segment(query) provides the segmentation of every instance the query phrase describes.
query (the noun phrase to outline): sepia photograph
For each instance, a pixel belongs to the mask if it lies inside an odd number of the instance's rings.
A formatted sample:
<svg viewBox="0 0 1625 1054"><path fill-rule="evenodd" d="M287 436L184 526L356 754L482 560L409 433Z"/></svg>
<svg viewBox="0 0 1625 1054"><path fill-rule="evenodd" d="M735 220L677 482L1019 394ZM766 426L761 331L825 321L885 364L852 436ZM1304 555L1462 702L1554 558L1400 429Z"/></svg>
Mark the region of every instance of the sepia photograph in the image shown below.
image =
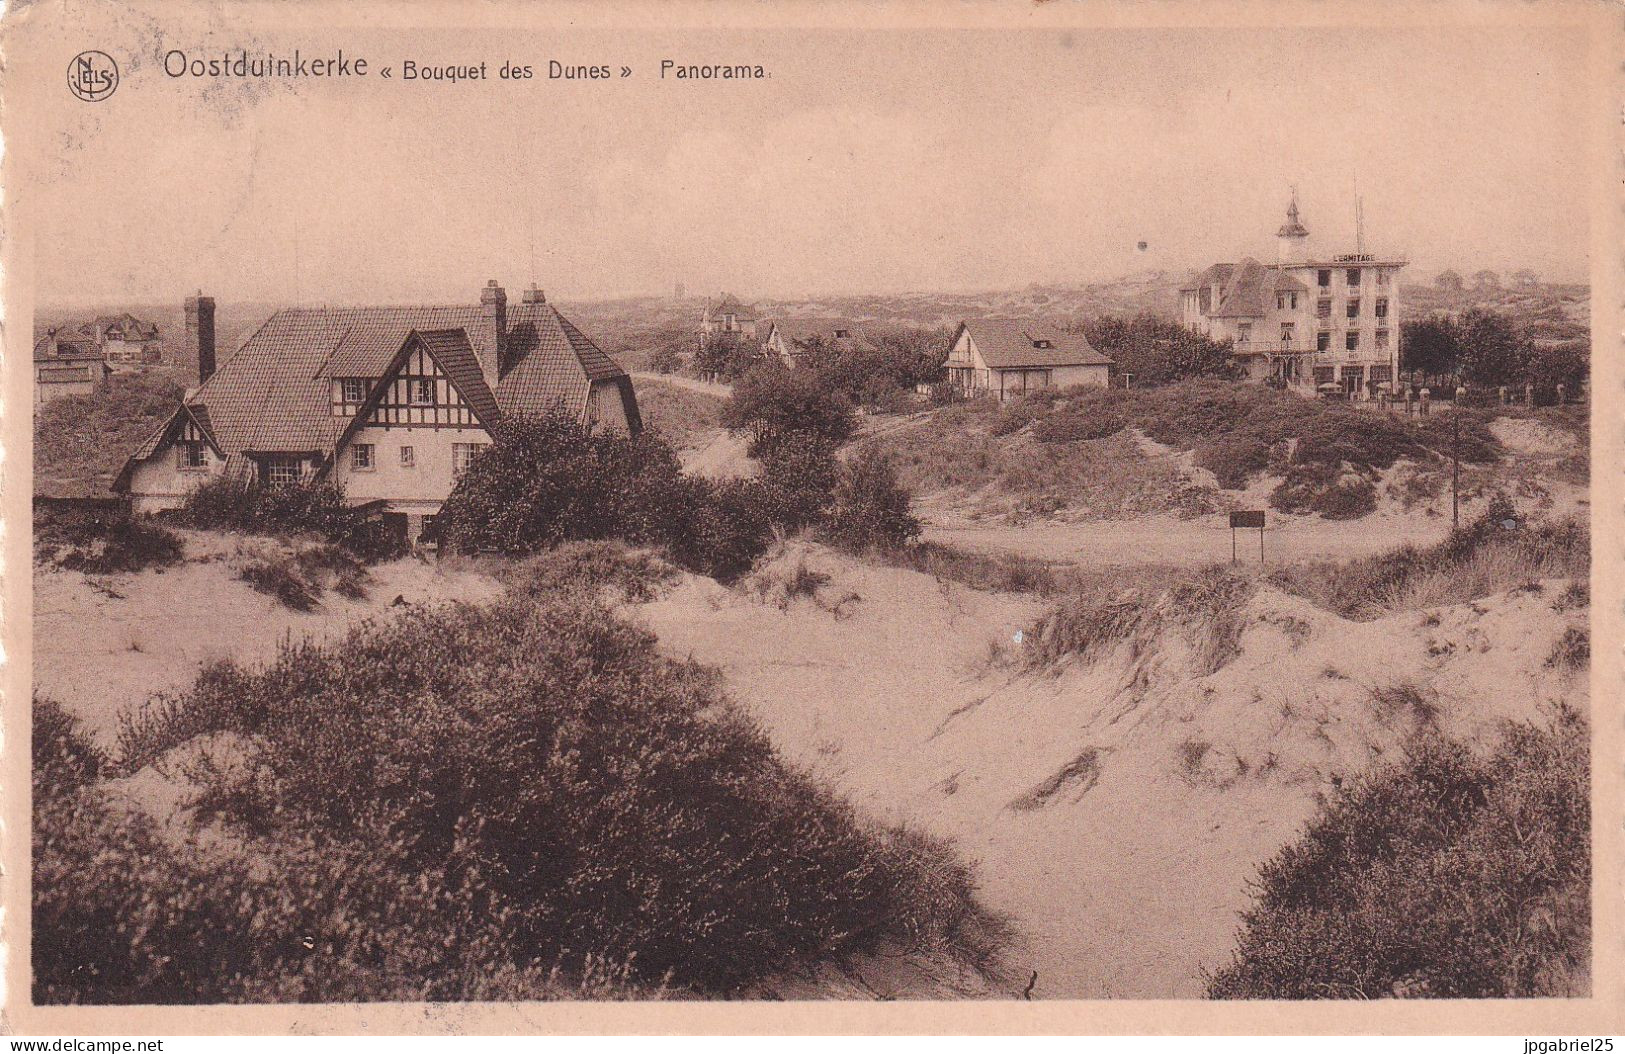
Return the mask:
<svg viewBox="0 0 1625 1054"><path fill-rule="evenodd" d="M515 6L15 3L1 20L6 103L6 909L10 1030L91 1033L147 1019L86 1015L236 1005L265 1016L221 1029L353 1030L298 1007L526 1004L819 1003L798 1030L838 1031L844 1006L914 1007L866 1029L1078 1028L963 1015L1138 1000L1262 1032L1265 1011L1520 1000L1552 1025L1602 1013L1618 1026L1617 713L1592 714L1593 430L1619 428L1607 338L1618 244L1617 9L1557 2L1331 9L1316 4Z"/></svg>

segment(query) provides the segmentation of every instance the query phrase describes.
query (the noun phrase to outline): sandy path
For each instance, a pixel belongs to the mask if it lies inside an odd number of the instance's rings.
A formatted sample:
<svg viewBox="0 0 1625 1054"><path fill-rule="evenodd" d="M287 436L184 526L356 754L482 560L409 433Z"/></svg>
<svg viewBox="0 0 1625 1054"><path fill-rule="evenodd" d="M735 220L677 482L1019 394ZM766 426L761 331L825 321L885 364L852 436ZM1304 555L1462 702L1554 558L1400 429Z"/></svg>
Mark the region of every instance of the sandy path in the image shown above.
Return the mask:
<svg viewBox="0 0 1625 1054"><path fill-rule="evenodd" d="M646 371L634 371L629 375L636 381L663 384L718 398L728 398L733 393L730 385L706 382L673 374L663 374Z"/></svg>
<svg viewBox="0 0 1625 1054"><path fill-rule="evenodd" d="M940 503L926 500L915 505L924 525L924 539L985 551L1017 553L1050 560L1121 565L1151 564L1193 566L1230 562L1232 556L1232 538L1227 515L1217 514L1186 521L1175 517L1149 517L1123 521L1062 522L1052 520L1028 527L974 520ZM1309 559L1343 559L1371 555L1404 543L1427 545L1441 540L1449 533L1449 518L1416 514L1375 515L1353 522L1324 521L1316 517L1287 517L1267 511L1262 560L1266 565ZM1239 530L1235 537L1238 561L1256 566L1260 561L1258 530Z"/></svg>

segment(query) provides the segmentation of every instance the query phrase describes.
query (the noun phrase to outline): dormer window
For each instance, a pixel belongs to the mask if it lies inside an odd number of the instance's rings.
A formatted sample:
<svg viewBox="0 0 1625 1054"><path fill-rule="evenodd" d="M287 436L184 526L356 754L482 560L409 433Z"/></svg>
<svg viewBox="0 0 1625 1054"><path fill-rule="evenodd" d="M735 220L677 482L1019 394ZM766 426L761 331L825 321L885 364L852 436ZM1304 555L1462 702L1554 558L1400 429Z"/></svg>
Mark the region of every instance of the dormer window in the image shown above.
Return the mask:
<svg viewBox="0 0 1625 1054"><path fill-rule="evenodd" d="M1040 349L1049 349L1053 347L1053 341L1046 339L1036 339L1032 342L1034 347Z"/></svg>
<svg viewBox="0 0 1625 1054"><path fill-rule="evenodd" d="M850 334L849 330L845 329L835 329L834 333L835 339L845 339L849 338Z"/></svg>
<svg viewBox="0 0 1625 1054"><path fill-rule="evenodd" d="M358 404L365 400L366 388L365 380L361 378L345 378L341 380L342 398L344 402Z"/></svg>

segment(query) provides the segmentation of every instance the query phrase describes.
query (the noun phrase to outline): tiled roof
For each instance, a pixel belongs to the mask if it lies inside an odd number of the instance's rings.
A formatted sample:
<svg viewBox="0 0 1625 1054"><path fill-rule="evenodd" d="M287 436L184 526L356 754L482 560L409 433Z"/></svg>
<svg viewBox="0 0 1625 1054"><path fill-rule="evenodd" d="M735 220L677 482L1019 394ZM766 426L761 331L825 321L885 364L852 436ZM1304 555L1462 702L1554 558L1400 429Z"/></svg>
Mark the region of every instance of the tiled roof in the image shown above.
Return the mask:
<svg viewBox="0 0 1625 1054"><path fill-rule="evenodd" d="M441 368L448 376L481 421L494 423L499 415L497 402L486 383L479 364L463 329L417 331L418 337Z"/></svg>
<svg viewBox="0 0 1625 1054"><path fill-rule="evenodd" d="M1219 301L1209 313L1213 317L1251 318L1264 316L1269 308L1269 298L1278 292L1288 291L1307 292L1307 287L1299 280L1275 267L1266 267L1252 258L1246 258L1239 263L1223 289Z"/></svg>
<svg viewBox="0 0 1625 1054"><path fill-rule="evenodd" d="M1081 333L1064 333L1052 324L1030 319L979 319L962 322L962 328L968 331L987 366L992 369L1043 368L1076 365L1112 365L1113 360L1095 350ZM1037 347L1039 341L1049 342L1050 347Z"/></svg>
<svg viewBox="0 0 1625 1054"><path fill-rule="evenodd" d="M555 404L572 413L584 412L592 383L626 376L614 361L546 303L520 303L507 305L508 338L500 378L493 393L489 381L498 371L495 331L480 305L289 309L274 314L187 399L187 406L200 409L229 463L233 455L276 451L331 453L350 421L331 412L331 379L338 377L380 379L412 333L417 332L484 421L503 414L538 413ZM162 438L161 432L139 448L136 457L150 456Z"/></svg>
<svg viewBox="0 0 1625 1054"><path fill-rule="evenodd" d="M848 319L839 318L792 317L774 321L769 333L779 333L784 340L799 344L809 342L816 337L828 343L852 343L864 346L871 344L860 325ZM836 338L836 330L844 330L850 335L845 338Z"/></svg>
<svg viewBox="0 0 1625 1054"><path fill-rule="evenodd" d="M707 306L707 318L733 313L736 317L736 321L756 321L756 308L752 305L744 305L735 295L725 293L713 304Z"/></svg>

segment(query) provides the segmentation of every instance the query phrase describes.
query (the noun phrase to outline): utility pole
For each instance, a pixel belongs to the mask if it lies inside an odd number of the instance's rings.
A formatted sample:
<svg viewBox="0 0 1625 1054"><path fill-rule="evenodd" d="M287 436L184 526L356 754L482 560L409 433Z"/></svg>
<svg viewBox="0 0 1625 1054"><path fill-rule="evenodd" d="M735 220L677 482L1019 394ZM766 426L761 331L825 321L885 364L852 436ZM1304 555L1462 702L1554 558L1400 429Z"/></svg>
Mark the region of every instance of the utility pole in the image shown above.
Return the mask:
<svg viewBox="0 0 1625 1054"><path fill-rule="evenodd" d="M1459 530L1459 408L1460 400L1458 395L1457 403L1452 407L1451 417L1452 425L1452 442L1451 446L1452 468L1452 530Z"/></svg>

